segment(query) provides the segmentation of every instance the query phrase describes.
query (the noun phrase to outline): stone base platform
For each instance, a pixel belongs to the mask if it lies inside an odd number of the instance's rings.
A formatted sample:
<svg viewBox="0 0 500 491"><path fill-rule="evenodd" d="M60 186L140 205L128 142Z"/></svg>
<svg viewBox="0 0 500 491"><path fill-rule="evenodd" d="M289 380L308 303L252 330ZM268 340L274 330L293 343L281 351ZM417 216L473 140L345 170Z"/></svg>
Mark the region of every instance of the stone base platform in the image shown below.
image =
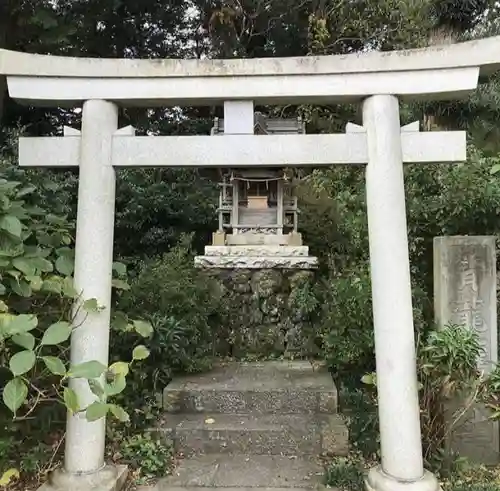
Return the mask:
<svg viewBox="0 0 500 491"><path fill-rule="evenodd" d="M239 256L205 256L195 256L195 266L201 268L234 269L314 269L318 266L317 258L311 257L295 256L297 257L277 256L274 257L270 256L251 257Z"/></svg>
<svg viewBox="0 0 500 491"><path fill-rule="evenodd" d="M88 475L81 475L69 474L61 470L55 470L51 483L44 483L37 491L121 491L124 487L128 473L127 467L122 465L118 466L108 465L99 471Z"/></svg>
<svg viewBox="0 0 500 491"><path fill-rule="evenodd" d="M309 246L252 245L242 245L240 246L205 246L205 255L195 257L195 266L202 268L237 269L312 269L317 267L318 263L317 257L309 256Z"/></svg>

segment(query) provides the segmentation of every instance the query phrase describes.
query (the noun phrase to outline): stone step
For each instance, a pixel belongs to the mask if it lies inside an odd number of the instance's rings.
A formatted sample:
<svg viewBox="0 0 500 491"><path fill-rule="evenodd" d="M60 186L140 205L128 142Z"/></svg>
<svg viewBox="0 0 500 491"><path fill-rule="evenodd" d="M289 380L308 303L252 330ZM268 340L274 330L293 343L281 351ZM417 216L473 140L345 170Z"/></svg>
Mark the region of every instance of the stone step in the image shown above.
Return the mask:
<svg viewBox="0 0 500 491"><path fill-rule="evenodd" d="M200 413L188 415L176 414L165 415L160 424L160 429L169 443L173 443L176 451L185 455L217 453L271 455L317 455L326 453L332 455L345 455L348 450L348 433L345 423L339 415L305 415L247 414L236 415Z"/></svg>
<svg viewBox="0 0 500 491"><path fill-rule="evenodd" d="M322 481L323 467L317 459L300 457L245 455L203 455L181 460L173 475L163 479L157 484L155 491L184 491L188 488L192 488L196 491L201 491L205 488L226 488L235 488L239 491L250 488L272 488L276 491L280 488L291 490L308 490L317 487Z"/></svg>
<svg viewBox="0 0 500 491"><path fill-rule="evenodd" d="M237 362L219 365L207 373L187 376L174 379L165 389L163 401L165 411L172 413L219 413L230 414L253 413L264 414L268 413L279 414L335 414L337 410L337 391L330 375L326 370L313 368L309 361L268 361L270 362L252 363Z"/></svg>

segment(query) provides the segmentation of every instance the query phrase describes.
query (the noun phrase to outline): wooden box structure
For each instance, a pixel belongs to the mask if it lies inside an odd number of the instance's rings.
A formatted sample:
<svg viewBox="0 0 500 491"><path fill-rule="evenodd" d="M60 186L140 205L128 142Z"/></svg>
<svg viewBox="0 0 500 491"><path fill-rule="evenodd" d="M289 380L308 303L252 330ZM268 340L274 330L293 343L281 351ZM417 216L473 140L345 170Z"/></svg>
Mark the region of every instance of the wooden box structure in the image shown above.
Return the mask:
<svg viewBox="0 0 500 491"><path fill-rule="evenodd" d="M301 245L300 237L297 232L299 211L291 183L287 178L284 169L276 168L258 168L244 169L236 167L224 170L220 184L218 215L219 222L218 231L214 236L214 245L255 245L259 244L280 245ZM305 134L305 126L301 119L268 119L260 113L255 114L254 134L266 135L271 134ZM216 118L211 134L215 136L224 135L224 120ZM274 236L265 238L262 236Z"/></svg>

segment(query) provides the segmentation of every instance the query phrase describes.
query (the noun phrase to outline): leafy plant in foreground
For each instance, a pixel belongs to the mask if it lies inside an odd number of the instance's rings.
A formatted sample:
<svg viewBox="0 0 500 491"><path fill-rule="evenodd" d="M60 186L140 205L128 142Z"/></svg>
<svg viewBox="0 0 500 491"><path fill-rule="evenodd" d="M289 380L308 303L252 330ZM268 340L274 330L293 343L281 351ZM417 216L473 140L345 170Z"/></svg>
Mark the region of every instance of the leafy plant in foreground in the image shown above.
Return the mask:
<svg viewBox="0 0 500 491"><path fill-rule="evenodd" d="M445 443L449 433L459 425L464 414L476 403L487 403L493 411L492 418L499 418L500 408L498 404L498 392L500 376L500 370L497 366L490 376L486 377L478 368L478 362L482 349L476 332L463 326L450 325L443 329L431 331L426 339L420 341L418 348L417 359L420 393L422 440L425 460L434 470L443 471L455 462L445 453ZM376 405L376 373L363 375L362 381L369 387L373 405Z"/></svg>
<svg viewBox="0 0 500 491"><path fill-rule="evenodd" d="M45 404L60 404L72 413L84 412L88 421L95 421L109 413L121 421L127 421L129 416L122 407L108 400L125 390L127 377L133 363L147 358L149 351L144 345L135 346L129 361L116 361L108 367L95 359L71 366L68 357L70 339L87 315L97 315L103 308L94 298L83 301L73 285L73 271L72 226L64 217L51 214L29 202L30 195L36 191L35 186L25 186L20 182L4 179L0 173L0 384L3 388L2 400L17 422L26 421L35 416L37 410ZM82 404L73 388L75 379L85 379L96 400L87 406ZM152 326L148 322L130 319L122 313L129 329L146 338L152 334ZM126 268L120 263L114 264L113 288L127 289ZM10 469L1 479L15 478L17 470Z"/></svg>

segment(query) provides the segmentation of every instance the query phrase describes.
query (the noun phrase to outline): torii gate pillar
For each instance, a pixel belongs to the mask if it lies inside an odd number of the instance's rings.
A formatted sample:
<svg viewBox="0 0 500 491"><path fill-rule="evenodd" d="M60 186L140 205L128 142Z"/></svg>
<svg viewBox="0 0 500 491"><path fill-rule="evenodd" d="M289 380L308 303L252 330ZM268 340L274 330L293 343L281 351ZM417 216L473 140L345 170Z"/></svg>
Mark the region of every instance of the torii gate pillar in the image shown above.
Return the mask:
<svg viewBox="0 0 500 491"><path fill-rule="evenodd" d="M107 367L109 349L114 227L115 207L115 170L111 164L112 152L112 139L118 124L118 108L114 103L91 99L83 104L80 155L74 279L75 289L83 294L76 303L74 324L79 326L71 335L71 366L96 359ZM91 473L100 470L104 465L105 433L105 418L92 422L87 421L84 413L73 415L68 413L65 447L65 470L69 473ZM71 379L71 385L78 395L81 407L85 407L95 400L85 379ZM95 298L101 307L98 312L88 312L81 308L81 303L89 298Z"/></svg>
<svg viewBox="0 0 500 491"><path fill-rule="evenodd" d="M381 466L370 471L365 484L371 490L419 489L418 491L432 491L440 488L436 478L423 468L412 302L405 199L399 106L397 97L389 95L376 95L366 99L363 104L363 121L367 136L369 162L366 169L366 187L375 347L381 445Z"/></svg>

